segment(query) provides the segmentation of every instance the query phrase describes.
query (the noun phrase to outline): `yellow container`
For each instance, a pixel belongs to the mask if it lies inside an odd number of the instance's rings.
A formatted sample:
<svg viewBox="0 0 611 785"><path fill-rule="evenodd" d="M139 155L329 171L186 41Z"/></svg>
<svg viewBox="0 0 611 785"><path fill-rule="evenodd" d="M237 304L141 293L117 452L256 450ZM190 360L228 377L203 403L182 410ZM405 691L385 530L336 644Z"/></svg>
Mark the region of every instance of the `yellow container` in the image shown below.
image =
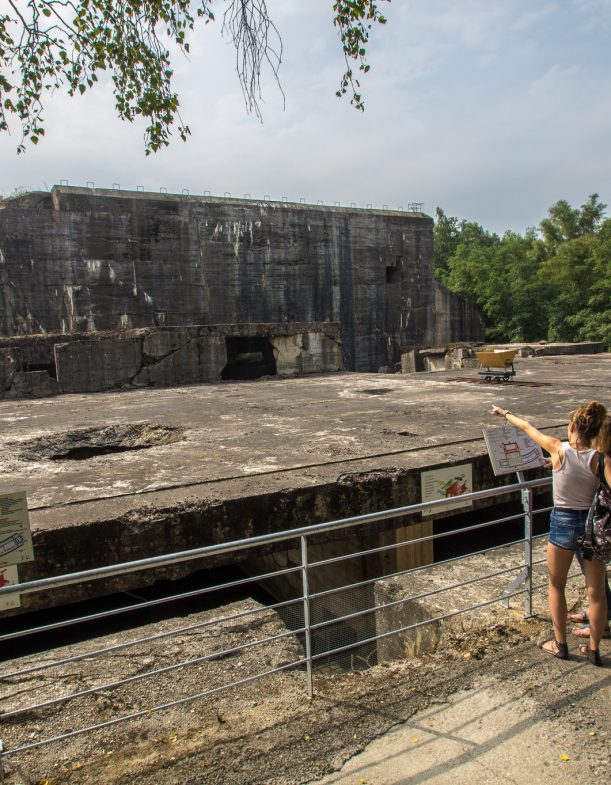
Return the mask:
<svg viewBox="0 0 611 785"><path fill-rule="evenodd" d="M511 349L509 350L490 350L475 352L476 356L482 367L493 369L502 369L511 368L515 357L519 349Z"/></svg>

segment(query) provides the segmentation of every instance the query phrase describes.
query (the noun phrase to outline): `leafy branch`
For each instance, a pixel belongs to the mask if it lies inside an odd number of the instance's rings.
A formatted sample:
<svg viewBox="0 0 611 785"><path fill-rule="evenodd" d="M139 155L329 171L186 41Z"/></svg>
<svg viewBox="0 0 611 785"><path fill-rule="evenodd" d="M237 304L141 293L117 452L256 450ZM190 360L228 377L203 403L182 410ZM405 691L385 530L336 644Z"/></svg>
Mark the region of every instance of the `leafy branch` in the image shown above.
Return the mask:
<svg viewBox="0 0 611 785"><path fill-rule="evenodd" d="M364 74L369 73L370 67L366 58L370 32L374 24L386 24L386 19L379 10L378 3L373 0L338 0L333 4L334 18L334 25L338 28L346 65L346 70L341 80L340 86L336 93L339 98L349 91L351 95L350 102L357 110L364 111L364 102L360 90L360 83L354 74L353 63L357 66L357 70ZM392 0L379 0L384 3Z"/></svg>
<svg viewBox="0 0 611 785"><path fill-rule="evenodd" d="M21 140L16 150L23 153L28 143L37 144L44 133L44 104L53 90L64 89L69 95L82 94L93 87L101 72L109 72L112 80L116 111L120 118L131 122L138 117L146 119L145 150L148 155L169 144L173 128L184 142L191 131L181 118L179 98L172 85L173 71L169 45L188 55L189 45L187 38L200 19L206 24L215 20L212 10L213 0L98 0L6 0L0 14L0 131L9 132L9 119L17 120L21 128ZM283 51L280 34L270 18L265 0L223 0L225 6L222 33L230 36L236 51L236 68L247 108L261 117L259 107L261 70L268 65L280 87L278 75ZM352 91L351 103L362 111L364 105L350 63L357 62L359 71L367 74L366 47L372 24L385 22L374 0L342 1L333 3L334 23L338 28L347 67L337 95Z"/></svg>

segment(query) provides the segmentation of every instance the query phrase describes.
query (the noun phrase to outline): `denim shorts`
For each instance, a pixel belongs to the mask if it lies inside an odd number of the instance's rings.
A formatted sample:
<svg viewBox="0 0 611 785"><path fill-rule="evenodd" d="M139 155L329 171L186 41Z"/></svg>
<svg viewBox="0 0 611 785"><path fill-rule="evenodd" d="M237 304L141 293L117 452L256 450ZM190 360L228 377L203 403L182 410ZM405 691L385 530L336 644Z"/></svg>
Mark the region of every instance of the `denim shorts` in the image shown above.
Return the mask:
<svg viewBox="0 0 611 785"><path fill-rule="evenodd" d="M549 542L560 548L572 551L577 551L579 547L578 538L583 536L588 515L589 510L579 510L554 507L551 513L550 520L550 529Z"/></svg>

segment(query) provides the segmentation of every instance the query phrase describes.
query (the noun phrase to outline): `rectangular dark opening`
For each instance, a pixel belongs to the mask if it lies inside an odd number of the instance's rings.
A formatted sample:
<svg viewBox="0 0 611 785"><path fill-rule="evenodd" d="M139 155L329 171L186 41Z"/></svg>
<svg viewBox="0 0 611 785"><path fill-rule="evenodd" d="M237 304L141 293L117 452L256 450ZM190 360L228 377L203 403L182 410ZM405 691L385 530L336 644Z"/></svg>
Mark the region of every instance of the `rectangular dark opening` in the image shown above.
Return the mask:
<svg viewBox="0 0 611 785"><path fill-rule="evenodd" d="M276 362L271 344L268 338L263 336L227 336L225 340L226 344L227 362L221 374L222 380L251 380L266 376L274 376L277 372Z"/></svg>
<svg viewBox="0 0 611 785"><path fill-rule="evenodd" d="M386 269L386 284L399 284L401 280L401 273L399 268L394 266L387 266Z"/></svg>
<svg viewBox="0 0 611 785"><path fill-rule="evenodd" d="M24 363L23 372L46 371L52 379L57 379L57 375L56 366L54 362L50 363Z"/></svg>

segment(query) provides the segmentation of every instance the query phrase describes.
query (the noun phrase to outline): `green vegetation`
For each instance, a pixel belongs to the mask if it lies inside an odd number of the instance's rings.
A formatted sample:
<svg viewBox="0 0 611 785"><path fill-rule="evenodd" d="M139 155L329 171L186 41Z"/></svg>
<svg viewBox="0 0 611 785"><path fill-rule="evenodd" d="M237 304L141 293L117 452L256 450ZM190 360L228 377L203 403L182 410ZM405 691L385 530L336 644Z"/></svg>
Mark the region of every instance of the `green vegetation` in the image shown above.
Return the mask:
<svg viewBox="0 0 611 785"><path fill-rule="evenodd" d="M450 290L480 307L485 317L487 338L492 341L602 341L611 349L611 219L605 216L606 205L600 202L598 194L593 194L578 210L562 200L553 205L537 230L529 228L523 236L509 231L501 237L487 231L480 224L446 216L441 208L437 209L434 233L437 277Z"/></svg>
<svg viewBox="0 0 611 785"><path fill-rule="evenodd" d="M20 125L22 136L17 152L24 152L26 143L37 144L45 133L43 113L45 101L55 89L64 89L71 95L81 94L93 87L100 73L107 71L112 79L116 110L119 118L132 122L138 116L146 119L145 148L147 154L169 144L172 126L176 122L178 136L185 141L190 131L179 114L179 98L173 87L173 71L170 47L187 54L189 50L188 36L199 26L215 20L212 7L224 6L222 33L231 40L236 50L236 69L248 110L259 116L260 78L262 69L268 65L277 81L282 58L282 39L268 12L265 0L153 0L10 0L0 8L0 131L9 131L9 118ZM349 94L353 105L361 111L364 106L356 73L367 73L366 48L372 26L386 22L378 7L384 0L338 0L331 5L335 24L347 66L336 95Z"/></svg>

